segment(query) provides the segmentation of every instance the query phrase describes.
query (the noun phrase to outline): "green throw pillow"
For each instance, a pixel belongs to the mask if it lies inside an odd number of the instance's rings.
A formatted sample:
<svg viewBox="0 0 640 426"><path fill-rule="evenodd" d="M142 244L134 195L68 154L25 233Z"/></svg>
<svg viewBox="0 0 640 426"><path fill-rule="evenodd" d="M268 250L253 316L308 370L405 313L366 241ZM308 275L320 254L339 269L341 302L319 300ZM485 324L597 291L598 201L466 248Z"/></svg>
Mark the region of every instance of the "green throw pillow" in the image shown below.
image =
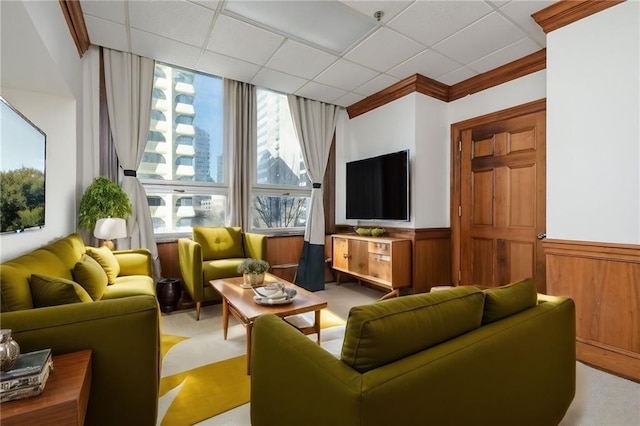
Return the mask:
<svg viewBox="0 0 640 426"><path fill-rule="evenodd" d="M118 261L112 251L106 246L103 246L99 248L87 247L87 252L91 257L97 261L104 270L108 278L108 284L113 285L120 272L120 266Z"/></svg>
<svg viewBox="0 0 640 426"><path fill-rule="evenodd" d="M94 301L102 298L108 284L108 279L104 270L97 261L90 256L85 254L75 265L72 271L73 276L75 281L81 285L88 293Z"/></svg>
<svg viewBox="0 0 640 426"><path fill-rule="evenodd" d="M485 300L482 325L497 321L525 310L535 306L537 303L537 289L533 279L528 279L523 281L485 290Z"/></svg>
<svg viewBox="0 0 640 426"><path fill-rule="evenodd" d="M78 283L61 278L44 276L33 274L30 281L31 292L35 307L43 307L52 306L75 303L83 303L92 302L91 296Z"/></svg>

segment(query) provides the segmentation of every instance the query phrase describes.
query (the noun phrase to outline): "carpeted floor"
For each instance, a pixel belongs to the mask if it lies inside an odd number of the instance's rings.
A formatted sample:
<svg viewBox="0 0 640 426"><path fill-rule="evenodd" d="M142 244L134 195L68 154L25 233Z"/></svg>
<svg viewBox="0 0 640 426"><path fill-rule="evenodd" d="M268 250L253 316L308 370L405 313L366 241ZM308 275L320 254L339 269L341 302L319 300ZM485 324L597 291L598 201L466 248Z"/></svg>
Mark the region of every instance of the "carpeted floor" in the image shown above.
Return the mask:
<svg viewBox="0 0 640 426"><path fill-rule="evenodd" d="M180 414L181 401L180 392L185 381L185 371L190 369L202 377L219 377L234 370L244 372L245 365L245 329L232 318L230 324L227 342L222 337L221 305L204 307L199 321L195 321L195 311L181 311L162 315L162 331L168 344L172 344L164 359L162 373L163 381L161 385L163 393L159 401L158 425L180 426L184 425L249 426L249 403L234 401L224 404L236 407L200 421L198 417L190 416L196 411L192 407L198 396L188 396L183 412L188 414ZM640 384L611 375L578 362L577 367L577 387L576 396L560 426L640 426ZM383 294L373 289L352 284L340 285L328 284L323 292L317 293L328 301L328 309L345 319L351 306L370 303ZM333 324L322 332L322 346L333 354L340 351L343 326ZM214 400L211 389L205 391L203 405L210 406ZM201 382L193 388L209 388L213 379L204 379L206 386ZM228 383L232 381L241 382L249 377L240 373L237 379L223 379ZM216 373L216 367L209 364L225 361ZM235 391L225 393L241 394L242 390ZM247 383L245 387L247 393L249 388ZM249 400L248 393L245 401Z"/></svg>

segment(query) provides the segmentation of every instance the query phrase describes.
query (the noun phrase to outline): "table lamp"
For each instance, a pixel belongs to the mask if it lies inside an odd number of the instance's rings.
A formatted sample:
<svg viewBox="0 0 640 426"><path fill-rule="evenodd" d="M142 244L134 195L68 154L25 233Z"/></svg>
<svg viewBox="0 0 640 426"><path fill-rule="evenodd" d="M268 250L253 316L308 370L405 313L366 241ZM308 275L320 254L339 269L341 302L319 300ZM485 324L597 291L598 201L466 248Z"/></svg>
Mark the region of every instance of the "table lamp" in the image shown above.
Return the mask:
<svg viewBox="0 0 640 426"><path fill-rule="evenodd" d="M126 223L125 219L119 218L104 218L97 220L94 230L94 236L99 239L103 239L104 241L103 245L112 250L114 249L113 239L122 238L127 237Z"/></svg>

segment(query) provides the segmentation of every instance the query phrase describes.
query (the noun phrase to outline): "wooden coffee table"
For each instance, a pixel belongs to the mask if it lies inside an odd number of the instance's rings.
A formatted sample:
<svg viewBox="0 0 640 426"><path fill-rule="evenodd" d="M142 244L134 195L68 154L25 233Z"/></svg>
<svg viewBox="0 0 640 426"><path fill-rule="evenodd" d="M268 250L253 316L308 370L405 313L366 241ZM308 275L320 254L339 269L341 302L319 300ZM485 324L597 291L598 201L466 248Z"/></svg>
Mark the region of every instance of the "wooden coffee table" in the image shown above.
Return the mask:
<svg viewBox="0 0 640 426"><path fill-rule="evenodd" d="M292 283L270 274L265 274L264 284L278 281L284 283L286 287L294 288L298 293L291 303L279 305L260 305L253 300L255 293L250 289L244 289L240 286L243 282L243 277L227 278L210 281L210 285L222 296L224 340L227 339L229 312L244 325L246 329L247 367L247 374L250 374L251 356L251 332L255 319L262 314L271 313L282 318L308 312L315 312L314 324L307 327L296 327L305 334L317 334L317 343L320 343L320 311L327 306L327 302L316 295Z"/></svg>

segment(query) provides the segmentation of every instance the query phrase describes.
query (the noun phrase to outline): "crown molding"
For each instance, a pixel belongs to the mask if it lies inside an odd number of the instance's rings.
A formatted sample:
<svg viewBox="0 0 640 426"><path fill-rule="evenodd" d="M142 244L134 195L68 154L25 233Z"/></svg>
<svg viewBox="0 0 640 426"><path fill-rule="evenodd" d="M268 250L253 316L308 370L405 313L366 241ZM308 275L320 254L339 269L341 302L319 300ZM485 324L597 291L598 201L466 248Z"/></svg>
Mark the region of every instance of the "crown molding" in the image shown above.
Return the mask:
<svg viewBox="0 0 640 426"><path fill-rule="evenodd" d="M547 33L572 23L625 1L626 0L585 0L581 1L571 0L561 0L531 15L538 25Z"/></svg>
<svg viewBox="0 0 640 426"><path fill-rule="evenodd" d="M82 9L79 0L59 0L60 5L72 38L77 48L80 57L82 57L89 48L91 44L84 19Z"/></svg>
<svg viewBox="0 0 640 426"><path fill-rule="evenodd" d="M473 77L457 84L450 86L419 74L408 77L348 107L347 111L350 118L356 117L400 98L410 93L417 92L445 102L449 102L463 97L504 83L546 68L546 49L541 50L495 69Z"/></svg>

